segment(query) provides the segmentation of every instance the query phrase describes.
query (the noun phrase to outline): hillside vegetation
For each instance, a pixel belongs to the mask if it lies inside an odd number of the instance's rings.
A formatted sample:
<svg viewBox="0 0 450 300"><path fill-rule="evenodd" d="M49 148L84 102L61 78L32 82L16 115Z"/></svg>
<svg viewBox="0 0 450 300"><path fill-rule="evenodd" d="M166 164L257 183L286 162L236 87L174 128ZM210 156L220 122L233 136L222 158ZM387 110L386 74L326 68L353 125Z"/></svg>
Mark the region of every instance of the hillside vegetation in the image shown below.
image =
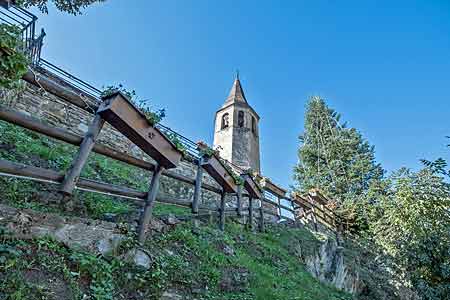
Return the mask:
<svg viewBox="0 0 450 300"><path fill-rule="evenodd" d="M119 246L118 252L106 257L100 257L86 252L70 249L51 239L20 240L8 234L3 226L0 250L0 286L4 287L0 293L0 299L157 299L175 293L184 299L271 299L352 299L349 295L316 280L305 270L304 259L315 251L320 244L318 238L306 230L278 226L270 227L266 233L255 233L242 230L242 225L228 223L225 234L218 231L215 224L195 226L190 221L162 234L157 234L148 239L144 247L152 259L151 268L147 270L117 259L130 248L135 247L132 230L124 222L124 231L129 238ZM136 211L136 207L128 202L107 196L78 191L76 197L80 200L76 211L64 211L50 200L54 191L54 186L13 178L0 177L0 188L3 192L0 198L0 202L17 208L93 218L105 218L113 213L118 221L130 221L129 215ZM75 152L75 147L58 142L0 121L0 158L57 170L66 170ZM143 171L94 154L82 175L89 178L129 185L144 191L148 185L148 179ZM190 212L182 208L159 204L156 208L156 215L169 214L184 215Z"/></svg>
<svg viewBox="0 0 450 300"><path fill-rule="evenodd" d="M3 235L0 246L0 284L3 288L0 294L0 299L174 299L296 299L300 300L351 299L350 296L316 280L305 269L303 259L320 244L317 238L304 229L296 229L277 226L272 227L265 233L254 233L243 231L241 225L228 224L226 233L219 232L214 225L195 226L191 223L185 223L165 233L155 235L147 241L144 248L151 258L151 268L147 269L117 259L134 245L132 236L121 244L116 253L103 257L67 248L58 242L48 239L22 240Z"/></svg>

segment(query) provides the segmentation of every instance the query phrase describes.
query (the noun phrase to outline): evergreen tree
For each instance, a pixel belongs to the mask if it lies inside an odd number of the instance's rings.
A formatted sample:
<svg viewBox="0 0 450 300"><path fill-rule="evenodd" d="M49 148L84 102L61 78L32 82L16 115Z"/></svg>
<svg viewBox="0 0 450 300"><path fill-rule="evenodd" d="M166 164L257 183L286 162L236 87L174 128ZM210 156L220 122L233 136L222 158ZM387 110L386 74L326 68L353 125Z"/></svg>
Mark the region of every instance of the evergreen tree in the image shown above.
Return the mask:
<svg viewBox="0 0 450 300"><path fill-rule="evenodd" d="M325 101L319 97L313 97L308 101L305 119L304 131L300 138L301 145L298 151L298 164L294 169L294 175L297 191L304 192L312 188L317 187L340 204L347 202L352 203L362 199L373 200L378 192L385 189L382 179L384 175L384 171L380 165L375 162L374 147L369 144L355 128L349 128L344 124L340 125L340 115L326 105Z"/></svg>

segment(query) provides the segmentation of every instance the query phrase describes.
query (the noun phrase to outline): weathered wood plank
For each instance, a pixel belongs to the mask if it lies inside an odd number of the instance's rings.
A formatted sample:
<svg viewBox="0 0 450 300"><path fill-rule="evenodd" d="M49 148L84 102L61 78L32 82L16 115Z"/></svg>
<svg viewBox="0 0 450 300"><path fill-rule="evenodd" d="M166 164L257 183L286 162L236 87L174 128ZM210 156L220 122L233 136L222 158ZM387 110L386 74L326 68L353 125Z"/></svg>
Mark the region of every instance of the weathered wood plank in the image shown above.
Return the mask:
<svg viewBox="0 0 450 300"><path fill-rule="evenodd" d="M198 163L197 172L195 181L195 185L193 198L192 207L192 212L196 214L198 213L199 200L201 195L201 189L203 176L202 159L201 157Z"/></svg>
<svg viewBox="0 0 450 300"><path fill-rule="evenodd" d="M221 160L214 155L210 157L204 157L202 160L202 166L211 177L223 188L225 192L230 193L237 193L237 186L231 174L220 161Z"/></svg>
<svg viewBox="0 0 450 300"><path fill-rule="evenodd" d="M121 93L117 92L104 98L102 103L97 112L109 123L146 153L158 162L165 169L175 168L181 160L182 154L168 138L148 121L146 116L130 102L128 98Z"/></svg>
<svg viewBox="0 0 450 300"><path fill-rule="evenodd" d="M248 227L251 231L253 228L253 198L251 197L249 197L249 201L248 214L249 218L248 223Z"/></svg>
<svg viewBox="0 0 450 300"><path fill-rule="evenodd" d="M163 170L162 166L158 165L152 177L149 191L147 197L145 201L144 209L141 215L139 226L138 239L140 243L143 243L145 239L145 232L149 223L150 223L152 215L153 206L159 189L160 179Z"/></svg>
<svg viewBox="0 0 450 300"><path fill-rule="evenodd" d="M96 140L104 124L104 121L100 115L96 115L85 136L80 146L79 150L68 171L66 175L60 188L60 191L67 195L71 195L78 179L83 169L94 146Z"/></svg>
<svg viewBox="0 0 450 300"><path fill-rule="evenodd" d="M244 186L248 193L251 197L258 199L262 198L262 192L257 185L252 177L248 174L244 174L240 176L244 181Z"/></svg>

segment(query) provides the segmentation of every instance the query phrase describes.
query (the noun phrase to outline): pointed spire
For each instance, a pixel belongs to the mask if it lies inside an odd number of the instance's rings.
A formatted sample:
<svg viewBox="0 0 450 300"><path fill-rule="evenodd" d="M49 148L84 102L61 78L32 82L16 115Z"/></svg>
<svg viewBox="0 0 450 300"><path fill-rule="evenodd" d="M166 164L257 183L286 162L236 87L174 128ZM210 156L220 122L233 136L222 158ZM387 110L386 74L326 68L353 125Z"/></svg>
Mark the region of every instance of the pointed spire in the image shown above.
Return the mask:
<svg viewBox="0 0 450 300"><path fill-rule="evenodd" d="M239 75L239 71L237 70L236 72L236 76L232 87L230 91L229 95L226 100L226 103L233 102L241 101L242 102L247 103L243 89L240 82Z"/></svg>

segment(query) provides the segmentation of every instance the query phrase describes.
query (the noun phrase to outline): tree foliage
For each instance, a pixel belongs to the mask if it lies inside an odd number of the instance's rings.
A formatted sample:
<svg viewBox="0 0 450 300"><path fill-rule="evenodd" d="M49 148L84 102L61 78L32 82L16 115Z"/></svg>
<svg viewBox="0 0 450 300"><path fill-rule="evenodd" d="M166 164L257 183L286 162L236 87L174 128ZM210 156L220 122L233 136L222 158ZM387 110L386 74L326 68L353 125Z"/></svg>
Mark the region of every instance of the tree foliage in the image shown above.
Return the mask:
<svg viewBox="0 0 450 300"><path fill-rule="evenodd" d="M424 300L446 299L450 293L450 200L450 187L441 176L429 169L425 169L416 173L404 169L392 176L391 189L387 197L382 197L376 207L376 212L371 223L371 230L375 238L374 239L387 253L391 255L403 271L405 278L409 280L416 291Z"/></svg>
<svg viewBox="0 0 450 300"><path fill-rule="evenodd" d="M444 175L450 177L450 169L447 169L448 165L447 161L442 158L435 159L437 160L432 161L424 159L421 159L421 162L428 168L433 172ZM446 137L450 139L450 135ZM450 144L446 146L450 148Z"/></svg>
<svg viewBox="0 0 450 300"><path fill-rule="evenodd" d="M318 97L312 97L307 104L307 111L305 117L304 131L300 138L301 145L298 151L298 163L294 170L294 177L297 183L296 189L302 192L314 187L318 188L341 203L348 202L354 202L362 197L369 195L369 190L382 186L384 171L380 165L376 163L374 155L374 147L369 144L355 128L347 128L346 124L340 125L340 115L332 109L327 106L324 100Z"/></svg>
<svg viewBox="0 0 450 300"><path fill-rule="evenodd" d="M82 10L91 5L97 3L104 2L107 0L17 0L17 4L27 8L32 6L37 7L40 11L44 13L48 13L48 4L53 3L58 10L66 12L70 14L77 15L81 14Z"/></svg>

